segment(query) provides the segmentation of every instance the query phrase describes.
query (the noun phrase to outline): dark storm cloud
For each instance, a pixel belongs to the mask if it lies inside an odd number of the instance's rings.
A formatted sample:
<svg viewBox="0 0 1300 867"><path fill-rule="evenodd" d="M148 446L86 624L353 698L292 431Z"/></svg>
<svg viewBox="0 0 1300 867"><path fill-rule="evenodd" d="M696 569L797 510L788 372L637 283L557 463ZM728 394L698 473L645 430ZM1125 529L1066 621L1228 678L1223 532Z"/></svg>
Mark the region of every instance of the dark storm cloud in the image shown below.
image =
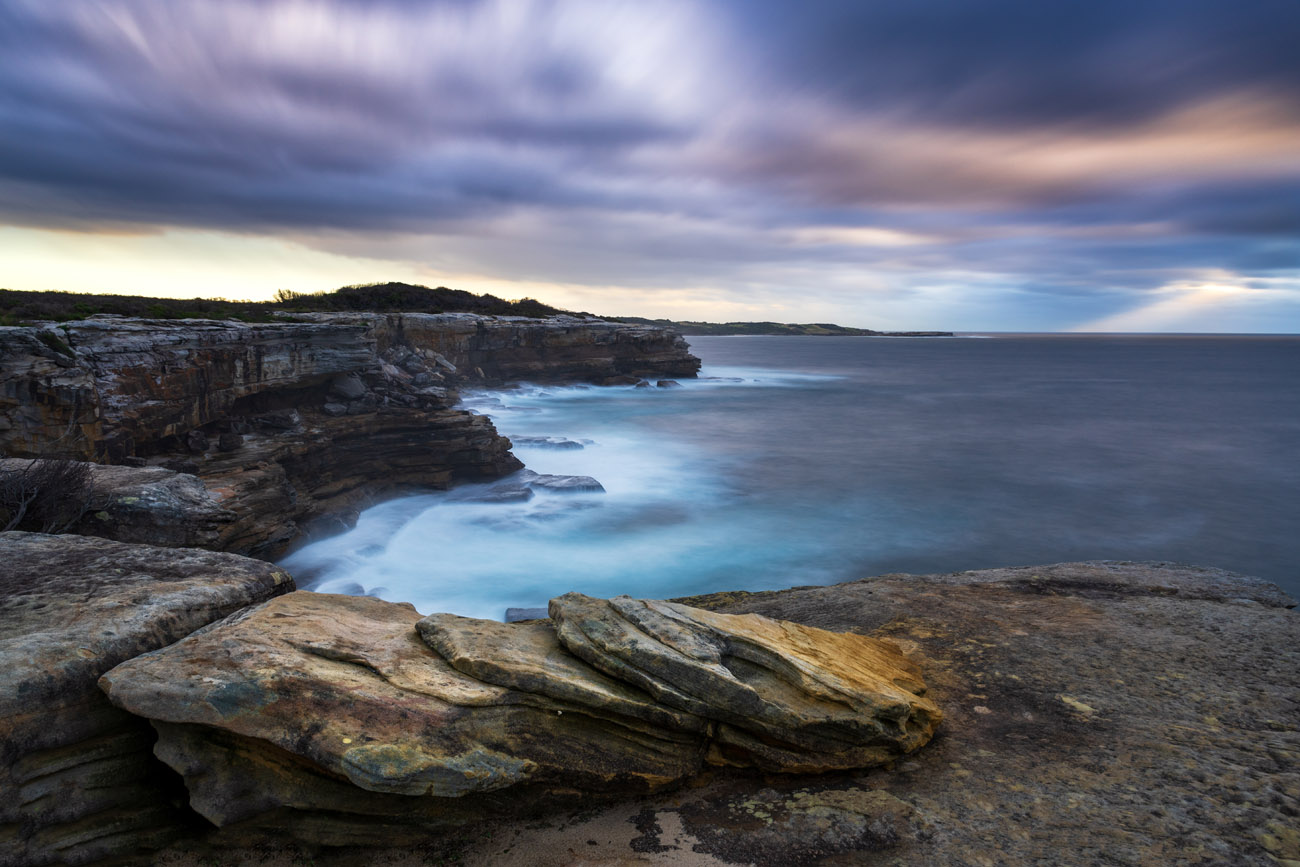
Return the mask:
<svg viewBox="0 0 1300 867"><path fill-rule="evenodd" d="M744 288L763 270L809 276L819 267L899 275L900 290L928 275L977 274L1037 294L1159 287L1180 272L1218 268L1257 274L1294 270L1300 206L1300 4L1292 0L1095 0L1087 3L1032 0L857 0L624 3L587 0L464 0L457 2L94 0L11 0L0 5L0 219L12 224L55 227L183 226L325 237L328 229L351 232L350 251L380 250L394 232L416 238L400 254L432 247L468 270L502 277L647 286L672 283Z"/></svg>
<svg viewBox="0 0 1300 867"><path fill-rule="evenodd" d="M1294 43L1300 28L1300 5L1290 0L1250 0L1238 4L1213 0L985 0L976 4L946 0L826 0L813 4L794 4L773 0L739 0L732 6L736 24L761 45L779 83L822 90L861 108L899 107L916 114L990 125L1059 123L1122 124L1218 92L1260 87L1291 95L1300 90L1300 68Z"/></svg>
<svg viewBox="0 0 1300 867"><path fill-rule="evenodd" d="M441 222L522 203L563 207L601 203L604 195L565 170L575 164L598 166L609 152L669 139L681 133L635 106L583 104L597 72L545 53L525 59L521 74L504 83L491 75L494 58L482 57L485 70L439 64L435 58L411 59L415 75L384 75L404 62L399 53L369 70L321 56L315 64L241 51L237 43L195 45L191 29L212 21L151 3L70 3L68 21L20 4L4 10L0 32L0 176L14 184L5 197L10 220L40 224L113 220L247 227L272 225L377 228ZM192 43L161 49L161 60L146 49L175 36ZM618 198L621 206L637 206L646 194L631 190ZM127 28L103 12L104 7L129 15ZM385 4L356 5L363 20ZM198 55L179 59L176 52L193 49Z"/></svg>

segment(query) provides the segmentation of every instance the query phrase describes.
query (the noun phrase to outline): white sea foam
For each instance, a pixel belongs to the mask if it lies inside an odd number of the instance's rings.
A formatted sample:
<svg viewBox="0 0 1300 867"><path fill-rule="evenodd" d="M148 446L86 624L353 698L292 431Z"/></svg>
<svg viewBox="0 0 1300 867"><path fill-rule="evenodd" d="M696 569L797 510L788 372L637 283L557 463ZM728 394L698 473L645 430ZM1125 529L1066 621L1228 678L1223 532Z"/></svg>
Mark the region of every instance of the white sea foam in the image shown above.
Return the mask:
<svg viewBox="0 0 1300 867"><path fill-rule="evenodd" d="M675 388L532 386L465 393L463 406L489 415L506 437L559 437L584 444L581 450L519 444L513 450L530 470L545 474L594 476L605 488L605 493L558 493L539 491L527 502L472 502L473 496L492 485L464 485L448 492L400 498L366 510L352 531L303 547L283 562L308 588L323 592L363 593L414 604L420 612L445 611L499 619L507 607L542 607L551 597L573 589L602 597L620 594L667 596L705 591L718 571L743 571L772 565L770 545L762 544L781 530L781 516L727 511L738 506L719 462L698 448L663 432L672 427L645 423L692 410L718 389L799 387L837 377L750 368L719 368Z"/></svg>

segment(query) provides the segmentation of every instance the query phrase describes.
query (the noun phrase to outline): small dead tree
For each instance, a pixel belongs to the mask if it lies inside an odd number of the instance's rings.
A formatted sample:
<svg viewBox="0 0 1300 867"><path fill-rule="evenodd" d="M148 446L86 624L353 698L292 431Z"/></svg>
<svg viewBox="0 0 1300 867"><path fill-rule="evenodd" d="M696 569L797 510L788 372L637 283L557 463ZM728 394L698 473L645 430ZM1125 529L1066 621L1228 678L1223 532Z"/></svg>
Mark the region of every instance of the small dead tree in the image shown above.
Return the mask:
<svg viewBox="0 0 1300 867"><path fill-rule="evenodd" d="M0 461L0 530L19 530L56 534L70 530L92 507L94 488L90 463L60 459L10 460Z"/></svg>

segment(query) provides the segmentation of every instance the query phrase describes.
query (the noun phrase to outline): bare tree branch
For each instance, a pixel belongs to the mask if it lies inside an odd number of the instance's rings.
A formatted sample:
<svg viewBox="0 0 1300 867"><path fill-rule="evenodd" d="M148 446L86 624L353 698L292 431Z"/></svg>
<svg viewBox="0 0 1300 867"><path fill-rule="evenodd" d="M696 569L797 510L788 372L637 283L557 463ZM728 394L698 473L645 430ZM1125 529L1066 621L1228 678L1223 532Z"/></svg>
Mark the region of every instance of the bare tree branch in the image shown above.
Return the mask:
<svg viewBox="0 0 1300 867"><path fill-rule="evenodd" d="M62 533L73 527L92 507L94 488L91 463L59 459L36 459L26 461L10 460L0 463L0 524L6 530L26 530L45 533Z"/></svg>

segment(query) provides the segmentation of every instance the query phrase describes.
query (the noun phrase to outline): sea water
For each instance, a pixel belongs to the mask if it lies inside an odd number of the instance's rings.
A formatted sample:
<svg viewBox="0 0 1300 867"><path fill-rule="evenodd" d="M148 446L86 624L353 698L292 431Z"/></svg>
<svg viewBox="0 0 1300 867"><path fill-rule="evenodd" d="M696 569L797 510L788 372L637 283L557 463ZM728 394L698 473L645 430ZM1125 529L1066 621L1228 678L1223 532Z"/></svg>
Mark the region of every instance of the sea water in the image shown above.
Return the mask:
<svg viewBox="0 0 1300 867"><path fill-rule="evenodd" d="M540 607L564 591L661 598L735 589L767 589L836 582L888 572L925 573L1089 559L1162 560L1216 566L1267 578L1300 595L1300 337L995 336L985 339L806 337L697 337L689 342L705 363L700 378L667 388L532 386L463 393L464 407L489 415L528 468L541 473L593 476L605 492L538 493L526 502L472 502L482 485L395 499L366 510L352 531L303 547L283 562L305 587L321 591L371 594L419 609L500 619L508 607ZM538 436L567 441L568 447L528 443Z"/></svg>

